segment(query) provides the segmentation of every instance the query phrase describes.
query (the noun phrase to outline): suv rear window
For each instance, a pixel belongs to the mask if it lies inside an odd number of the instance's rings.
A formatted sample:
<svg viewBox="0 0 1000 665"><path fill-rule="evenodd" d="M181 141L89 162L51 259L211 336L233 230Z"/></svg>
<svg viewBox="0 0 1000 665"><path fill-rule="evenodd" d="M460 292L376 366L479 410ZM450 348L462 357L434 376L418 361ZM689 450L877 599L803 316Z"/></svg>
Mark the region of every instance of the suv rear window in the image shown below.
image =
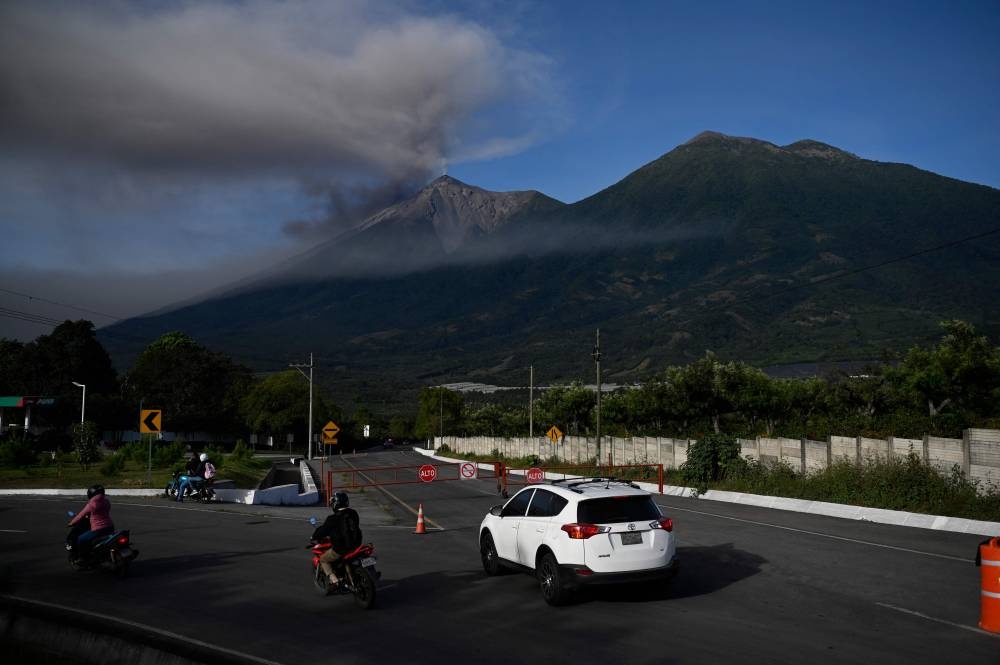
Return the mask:
<svg viewBox="0 0 1000 665"><path fill-rule="evenodd" d="M578 504L578 523L603 524L652 520L660 519L661 514L658 508L650 496L634 495L630 496L597 498L583 501Z"/></svg>

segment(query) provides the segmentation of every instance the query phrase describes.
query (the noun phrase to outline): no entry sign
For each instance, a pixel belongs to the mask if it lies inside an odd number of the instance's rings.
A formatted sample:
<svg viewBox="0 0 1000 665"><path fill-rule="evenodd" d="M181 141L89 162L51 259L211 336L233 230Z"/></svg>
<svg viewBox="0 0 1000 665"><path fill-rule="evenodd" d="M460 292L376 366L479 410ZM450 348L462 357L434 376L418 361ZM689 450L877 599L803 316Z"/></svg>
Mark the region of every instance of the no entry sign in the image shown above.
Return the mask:
<svg viewBox="0 0 1000 665"><path fill-rule="evenodd" d="M436 467L432 465L423 465L419 468L418 475L419 479L424 482L431 482L435 480L437 473Z"/></svg>
<svg viewBox="0 0 1000 665"><path fill-rule="evenodd" d="M544 478L544 473L540 468L534 467L528 470L526 478L528 483L539 483L543 482Z"/></svg>

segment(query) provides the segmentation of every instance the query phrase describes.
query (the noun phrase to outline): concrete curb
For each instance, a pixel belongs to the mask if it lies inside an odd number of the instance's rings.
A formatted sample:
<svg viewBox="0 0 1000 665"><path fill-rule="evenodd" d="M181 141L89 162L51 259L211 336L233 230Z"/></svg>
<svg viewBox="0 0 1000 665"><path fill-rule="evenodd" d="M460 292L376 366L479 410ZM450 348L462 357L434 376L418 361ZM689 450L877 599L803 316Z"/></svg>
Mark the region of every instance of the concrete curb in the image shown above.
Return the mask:
<svg viewBox="0 0 1000 665"><path fill-rule="evenodd" d="M663 495L702 499L798 512L892 525L988 536L1000 535L1000 522L984 521L839 504L817 501L715 490L700 494L693 488L665 485ZM433 451L414 447L414 451L437 460L454 463L468 461L435 455ZM654 493L658 492L658 484L635 482L644 489ZM479 468L493 468L492 464L476 463Z"/></svg>

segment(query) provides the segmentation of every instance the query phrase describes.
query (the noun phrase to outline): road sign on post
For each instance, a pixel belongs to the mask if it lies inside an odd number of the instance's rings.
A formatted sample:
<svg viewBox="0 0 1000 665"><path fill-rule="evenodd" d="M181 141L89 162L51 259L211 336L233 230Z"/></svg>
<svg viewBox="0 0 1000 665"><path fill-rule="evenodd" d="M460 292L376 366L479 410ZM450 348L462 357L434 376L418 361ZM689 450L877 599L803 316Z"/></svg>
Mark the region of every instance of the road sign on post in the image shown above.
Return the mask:
<svg viewBox="0 0 1000 665"><path fill-rule="evenodd" d="M162 411L147 409L140 412L140 433L147 434L158 433L162 431L161 425Z"/></svg>
<svg viewBox="0 0 1000 665"><path fill-rule="evenodd" d="M336 436L340 429L338 425L333 421L329 421L322 429L322 440L324 444L336 445L337 441Z"/></svg>
<svg viewBox="0 0 1000 665"><path fill-rule="evenodd" d="M559 440L563 438L563 434L557 426L552 426L545 435L554 444L558 443Z"/></svg>
<svg viewBox="0 0 1000 665"><path fill-rule="evenodd" d="M418 475L419 479L424 482L431 482L435 480L437 473L436 467L429 465L423 465L419 468Z"/></svg>
<svg viewBox="0 0 1000 665"><path fill-rule="evenodd" d="M370 425L365 424L363 430L363 434L364 438L369 438L370 434Z"/></svg>

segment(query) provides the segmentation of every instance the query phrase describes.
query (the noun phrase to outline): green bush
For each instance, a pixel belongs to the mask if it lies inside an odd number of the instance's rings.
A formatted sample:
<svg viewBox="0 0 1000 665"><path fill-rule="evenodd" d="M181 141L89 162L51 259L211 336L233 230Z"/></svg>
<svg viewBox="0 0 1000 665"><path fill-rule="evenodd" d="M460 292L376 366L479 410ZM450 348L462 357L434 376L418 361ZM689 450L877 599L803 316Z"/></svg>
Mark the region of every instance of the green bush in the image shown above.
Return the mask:
<svg viewBox="0 0 1000 665"><path fill-rule="evenodd" d="M242 439L238 439L230 456L235 460L243 461L251 459L253 455L253 451L246 444Z"/></svg>
<svg viewBox="0 0 1000 665"><path fill-rule="evenodd" d="M706 434L689 447L686 462L680 467L684 480L703 491L707 488L707 483L719 481L724 478L727 472L731 472L739 468L742 462L740 455L740 447L735 437L724 434Z"/></svg>
<svg viewBox="0 0 1000 665"><path fill-rule="evenodd" d="M126 460L125 456L120 453L117 453L107 458L100 468L99 471L102 476L111 477L118 475L125 467Z"/></svg>
<svg viewBox="0 0 1000 665"><path fill-rule="evenodd" d="M985 486L966 477L956 465L948 475L943 475L922 461L917 455L911 453L903 458L870 457L860 464L842 458L827 468L804 475L795 473L785 464L749 461L719 484L720 488L766 495L799 498L845 504L994 521L1000 520L1000 488L994 485Z"/></svg>
<svg viewBox="0 0 1000 665"><path fill-rule="evenodd" d="M164 442L153 442L153 455L152 457L153 465L157 467L168 467L175 464L184 457L186 451L186 447L182 440L168 443Z"/></svg>
<svg viewBox="0 0 1000 665"><path fill-rule="evenodd" d="M203 452L207 454L210 460L217 470L221 470L225 463L226 459L226 455L222 449L213 446L211 447L207 447Z"/></svg>
<svg viewBox="0 0 1000 665"><path fill-rule="evenodd" d="M0 446L0 466L7 467L20 468L32 465L37 461L37 456L29 442L19 437L8 437Z"/></svg>

